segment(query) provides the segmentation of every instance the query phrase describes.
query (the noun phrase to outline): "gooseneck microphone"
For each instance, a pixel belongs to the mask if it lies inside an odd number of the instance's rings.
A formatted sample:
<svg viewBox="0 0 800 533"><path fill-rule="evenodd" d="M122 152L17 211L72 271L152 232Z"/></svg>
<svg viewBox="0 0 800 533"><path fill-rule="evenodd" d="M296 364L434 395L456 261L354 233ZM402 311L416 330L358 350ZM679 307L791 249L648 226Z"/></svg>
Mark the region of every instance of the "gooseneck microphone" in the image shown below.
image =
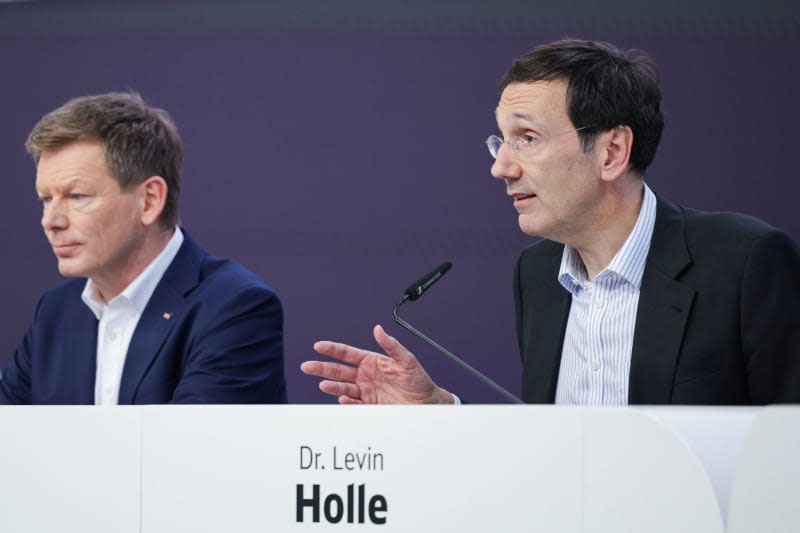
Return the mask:
<svg viewBox="0 0 800 533"><path fill-rule="evenodd" d="M456 356L415 328L398 315L398 309L406 302L416 300L447 272L452 268L452 262L444 262L429 273L413 283L405 290L402 300L394 307L393 316L395 322L415 335L451 360L499 394L511 402L520 404L525 403L517 397L460 358Z"/></svg>
<svg viewBox="0 0 800 533"><path fill-rule="evenodd" d="M405 288L403 301L410 300L415 301L437 281L447 273L452 268L452 262L446 261L438 266L432 271L416 281L407 288Z"/></svg>

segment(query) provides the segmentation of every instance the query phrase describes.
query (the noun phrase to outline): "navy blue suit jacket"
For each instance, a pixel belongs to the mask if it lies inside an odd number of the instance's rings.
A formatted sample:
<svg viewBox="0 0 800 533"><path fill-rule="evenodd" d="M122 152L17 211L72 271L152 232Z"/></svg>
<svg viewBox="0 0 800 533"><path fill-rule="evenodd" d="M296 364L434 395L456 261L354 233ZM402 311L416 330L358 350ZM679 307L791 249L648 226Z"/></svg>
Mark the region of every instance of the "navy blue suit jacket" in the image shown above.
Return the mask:
<svg viewBox="0 0 800 533"><path fill-rule="evenodd" d="M140 318L130 343L121 379L118 404L206 403L286 403L282 349L282 309L276 294L260 279L234 262L209 255L184 231L184 242L156 288ZM32 323L0 381L0 404L94 404L98 320L80 298L86 279L74 279L44 293L38 303Z"/></svg>

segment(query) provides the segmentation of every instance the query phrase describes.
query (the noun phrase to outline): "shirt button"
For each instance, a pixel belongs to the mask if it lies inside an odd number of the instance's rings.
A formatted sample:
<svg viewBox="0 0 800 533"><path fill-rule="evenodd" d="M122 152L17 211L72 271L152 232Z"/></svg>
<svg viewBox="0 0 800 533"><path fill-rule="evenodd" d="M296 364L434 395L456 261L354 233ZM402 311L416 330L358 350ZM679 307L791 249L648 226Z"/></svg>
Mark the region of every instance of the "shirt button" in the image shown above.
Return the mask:
<svg viewBox="0 0 800 533"><path fill-rule="evenodd" d="M603 306L603 304L602 300L598 299L596 299L595 302L595 306L598 310L599 309Z"/></svg>
<svg viewBox="0 0 800 533"><path fill-rule="evenodd" d="M596 361L592 361L591 366L592 370L594 371L598 371L600 368L600 362L595 360Z"/></svg>
<svg viewBox="0 0 800 533"><path fill-rule="evenodd" d="M112 331L108 334L109 339L112 341L116 340L117 337L116 332Z"/></svg>

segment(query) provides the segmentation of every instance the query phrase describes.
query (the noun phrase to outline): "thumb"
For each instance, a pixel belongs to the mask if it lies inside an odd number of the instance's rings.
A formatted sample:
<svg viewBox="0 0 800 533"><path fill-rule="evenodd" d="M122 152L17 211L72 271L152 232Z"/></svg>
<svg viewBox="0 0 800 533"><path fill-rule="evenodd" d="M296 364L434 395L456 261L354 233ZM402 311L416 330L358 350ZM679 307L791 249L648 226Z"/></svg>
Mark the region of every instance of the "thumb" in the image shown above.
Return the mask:
<svg viewBox="0 0 800 533"><path fill-rule="evenodd" d="M389 357L402 364L406 364L413 363L416 359L411 352L407 349L396 339L385 332L381 325L376 325L373 331L374 337L376 341Z"/></svg>

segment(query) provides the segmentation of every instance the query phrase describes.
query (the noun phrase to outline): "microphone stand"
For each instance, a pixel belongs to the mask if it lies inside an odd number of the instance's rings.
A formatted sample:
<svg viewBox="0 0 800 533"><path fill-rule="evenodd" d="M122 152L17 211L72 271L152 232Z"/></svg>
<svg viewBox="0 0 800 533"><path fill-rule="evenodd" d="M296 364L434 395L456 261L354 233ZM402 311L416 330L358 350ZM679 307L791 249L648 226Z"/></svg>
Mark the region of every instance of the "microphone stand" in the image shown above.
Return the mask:
<svg viewBox="0 0 800 533"><path fill-rule="evenodd" d="M403 327L433 347L452 361L456 363L473 376L480 380L486 385L512 403L519 404L523 404L522 400L517 397L473 367L441 346L437 343L415 328L398 315L398 308L410 299L408 295L404 295L403 299L394 308L393 313L393 317L396 323Z"/></svg>

